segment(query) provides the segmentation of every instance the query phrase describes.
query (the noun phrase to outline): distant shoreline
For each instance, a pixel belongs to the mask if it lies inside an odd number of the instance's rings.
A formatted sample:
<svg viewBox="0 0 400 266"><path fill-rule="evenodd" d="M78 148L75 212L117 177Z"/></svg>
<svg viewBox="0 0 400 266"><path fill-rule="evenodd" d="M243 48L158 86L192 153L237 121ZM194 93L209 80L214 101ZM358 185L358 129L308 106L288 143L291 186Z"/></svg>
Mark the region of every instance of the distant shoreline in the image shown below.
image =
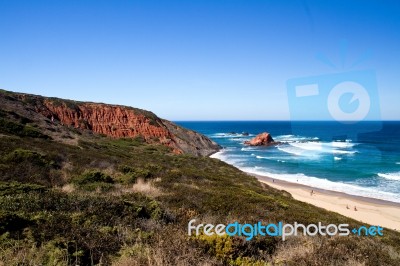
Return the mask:
<svg viewBox="0 0 400 266"><path fill-rule="evenodd" d="M338 213L364 223L381 226L395 230L400 231L400 203L393 202L384 200L360 196L352 195L346 193L329 190L321 189L305 185L285 181L251 173L245 172L247 174L256 177L260 182L277 189L287 191L297 200L308 203L321 208ZM357 211L353 210L356 206ZM314 193L311 195L311 190Z"/></svg>
<svg viewBox="0 0 400 266"><path fill-rule="evenodd" d="M291 187L305 189L309 191L313 190L314 192L318 192L331 195L331 196L351 198L354 200L364 201L373 204L377 204L396 207L400 208L400 203L376 198L349 194L348 193L331 190L324 189L307 185L292 182L279 179L274 179L274 178L258 174L256 174L244 171L247 174L254 176L262 182L275 184L274 183L283 185L289 188Z"/></svg>

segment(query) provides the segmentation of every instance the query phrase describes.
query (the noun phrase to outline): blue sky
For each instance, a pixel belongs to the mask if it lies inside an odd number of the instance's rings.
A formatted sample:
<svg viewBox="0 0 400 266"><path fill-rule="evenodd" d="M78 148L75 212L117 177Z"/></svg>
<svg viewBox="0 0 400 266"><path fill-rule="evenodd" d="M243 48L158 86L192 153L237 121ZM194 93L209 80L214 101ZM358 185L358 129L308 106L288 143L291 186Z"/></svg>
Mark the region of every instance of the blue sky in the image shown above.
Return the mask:
<svg viewBox="0 0 400 266"><path fill-rule="evenodd" d="M310 1L304 0L282 1L240 1L236 0L168 1L118 1L88 0L42 1L0 0L0 88L8 90L87 101L95 101L133 106L153 111L160 116L172 120L284 120L291 119L286 82L294 78L328 75L335 73L372 69L376 74L382 119L400 120L400 1ZM316 54L322 54L335 64L336 68L317 58ZM321 104L312 105L308 106L317 116ZM372 55L355 66L351 65L366 54Z"/></svg>

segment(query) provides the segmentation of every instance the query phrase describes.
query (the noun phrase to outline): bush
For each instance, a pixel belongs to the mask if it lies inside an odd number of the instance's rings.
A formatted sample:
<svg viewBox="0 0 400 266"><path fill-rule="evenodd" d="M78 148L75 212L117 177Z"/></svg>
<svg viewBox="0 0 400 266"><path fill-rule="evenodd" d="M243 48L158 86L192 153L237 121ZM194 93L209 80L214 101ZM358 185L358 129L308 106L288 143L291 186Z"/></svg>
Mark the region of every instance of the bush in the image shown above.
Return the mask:
<svg viewBox="0 0 400 266"><path fill-rule="evenodd" d="M46 139L50 139L50 137L33 128L29 126L25 126L21 124L10 121L11 120L0 119L0 132L17 135L17 136L24 137L41 138Z"/></svg>
<svg viewBox="0 0 400 266"><path fill-rule="evenodd" d="M47 161L44 156L34 151L22 149L17 149L12 152L5 156L4 155L3 161L4 161L8 163L20 163L24 161L29 161L34 164L40 166L45 166L51 164L51 162Z"/></svg>
<svg viewBox="0 0 400 266"><path fill-rule="evenodd" d="M24 228L25 228L32 224L30 221L14 213L12 213L5 211L1 211L0 209L0 235L7 232L11 232L13 237L18 237Z"/></svg>
<svg viewBox="0 0 400 266"><path fill-rule="evenodd" d="M78 186L78 188L88 191L97 191L106 192L111 190L114 188L113 183L114 185L114 181L112 177L103 173L99 171L91 170L93 171L87 171L72 180L73 183Z"/></svg>
<svg viewBox="0 0 400 266"><path fill-rule="evenodd" d="M35 151L18 148L0 158L0 180L7 181L16 181L26 183L32 183L44 185L53 185L58 184L62 181L59 178L60 173L54 170L61 168L54 160L51 160L48 155L43 155Z"/></svg>
<svg viewBox="0 0 400 266"><path fill-rule="evenodd" d="M151 167L151 165L148 165L151 169L147 169L147 164L145 168L136 167L132 167L125 165L123 165L119 167L120 171L126 175L123 179L122 177L122 182L127 183L134 183L139 179L148 179L154 176L154 175L153 171L158 168Z"/></svg>
<svg viewBox="0 0 400 266"><path fill-rule="evenodd" d="M46 187L40 185L34 184L27 184L16 182L0 182L0 196L12 195L21 194L26 194L31 192L35 192L42 193L42 192L46 191Z"/></svg>
<svg viewBox="0 0 400 266"><path fill-rule="evenodd" d="M88 191L105 192L108 192L114 189L114 185L110 183L100 182L97 182L93 183L89 183L82 185L78 186L83 190Z"/></svg>
<svg viewBox="0 0 400 266"><path fill-rule="evenodd" d="M85 172L80 176L74 179L73 178L73 183L80 185L83 185L91 183L97 183L101 182L102 183L107 183L112 184L115 182L114 181L111 176L109 176L99 171L91 170L93 171L87 171Z"/></svg>

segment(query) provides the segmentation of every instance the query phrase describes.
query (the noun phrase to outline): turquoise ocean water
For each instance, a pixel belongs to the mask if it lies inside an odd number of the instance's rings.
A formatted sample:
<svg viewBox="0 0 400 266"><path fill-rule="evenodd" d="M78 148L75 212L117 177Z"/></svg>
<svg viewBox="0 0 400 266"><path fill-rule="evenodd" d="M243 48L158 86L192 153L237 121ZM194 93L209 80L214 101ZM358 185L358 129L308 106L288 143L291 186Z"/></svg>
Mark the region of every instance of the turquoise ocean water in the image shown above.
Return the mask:
<svg viewBox="0 0 400 266"><path fill-rule="evenodd" d="M237 167L242 170L283 180L346 193L354 195L376 198L400 203L400 122L363 122L352 126L350 130L346 126L331 122L268 122L264 121L238 122L224 121L226 122L176 122L181 125L204 134L225 148L213 156ZM260 132L268 132L281 144L271 147L247 147L243 142L252 138Z"/></svg>

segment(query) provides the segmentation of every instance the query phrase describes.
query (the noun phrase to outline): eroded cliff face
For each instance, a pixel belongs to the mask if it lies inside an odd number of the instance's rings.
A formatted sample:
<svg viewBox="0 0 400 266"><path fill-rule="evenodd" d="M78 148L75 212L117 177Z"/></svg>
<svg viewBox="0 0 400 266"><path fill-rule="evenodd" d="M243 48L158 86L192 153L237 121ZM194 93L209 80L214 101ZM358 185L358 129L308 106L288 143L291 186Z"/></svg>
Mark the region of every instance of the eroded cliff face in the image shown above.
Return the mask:
<svg viewBox="0 0 400 266"><path fill-rule="evenodd" d="M135 108L123 106L98 103L79 102L54 98L48 98L39 96L24 94L15 94L15 97L31 106L35 112L44 116L52 123L57 123L83 130L90 130L98 134L103 134L110 137L117 138L134 138L140 136L144 138L148 143L160 143L171 148L173 153L180 154L185 153L200 156L206 156L219 150L220 146L206 137L196 132L185 129L169 121L161 119L151 112Z"/></svg>
<svg viewBox="0 0 400 266"><path fill-rule="evenodd" d="M67 104L59 103L50 100L46 100L42 103L44 108L38 108L38 112L53 120L59 120L62 124L72 126L80 129L91 130L96 133L106 135L115 138L133 138L141 135L147 142L159 142L172 148L174 153L180 154L185 152L177 146L174 140L174 137L155 115L148 113L147 116L132 108L112 105L89 103L84 103L76 105L71 108Z"/></svg>

